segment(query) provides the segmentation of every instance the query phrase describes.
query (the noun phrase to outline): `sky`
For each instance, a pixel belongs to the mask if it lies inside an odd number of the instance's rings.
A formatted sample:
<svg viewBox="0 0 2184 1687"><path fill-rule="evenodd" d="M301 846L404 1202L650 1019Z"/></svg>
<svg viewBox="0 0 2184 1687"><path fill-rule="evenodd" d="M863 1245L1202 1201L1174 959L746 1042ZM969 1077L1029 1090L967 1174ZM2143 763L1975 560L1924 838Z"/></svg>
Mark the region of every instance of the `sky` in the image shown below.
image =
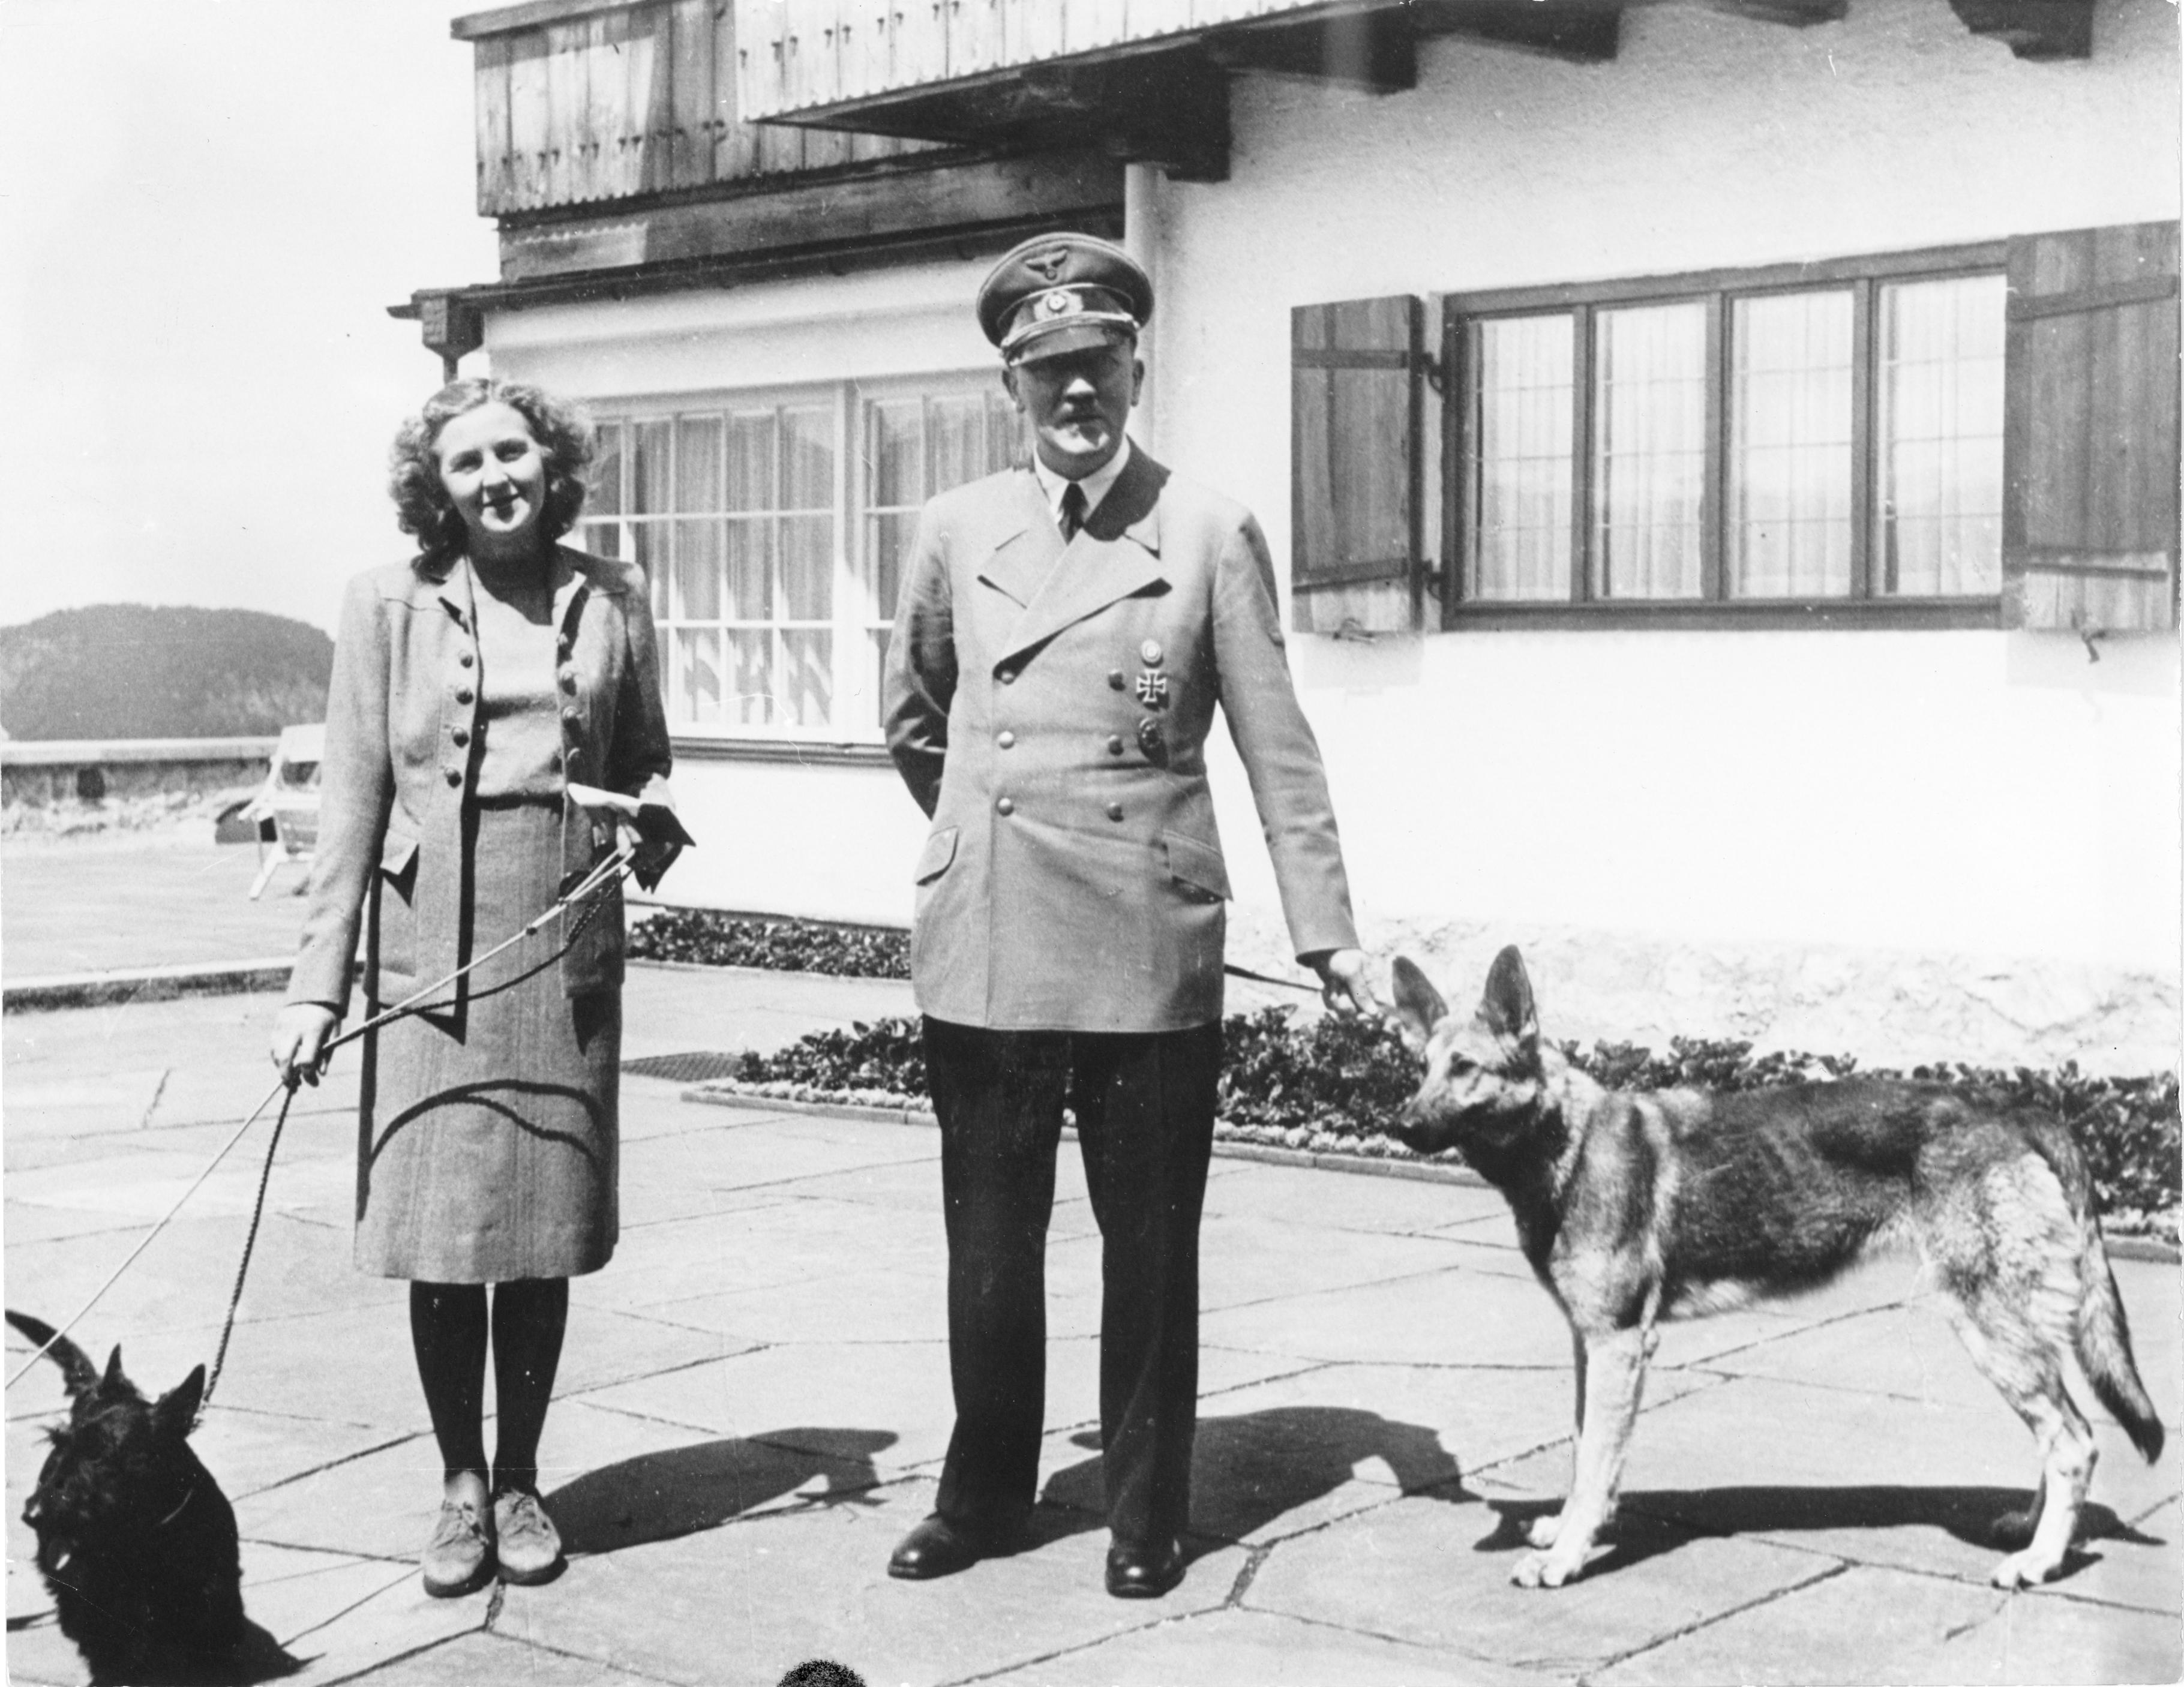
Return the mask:
<svg viewBox="0 0 2184 1687"><path fill-rule="evenodd" d="M488 8L475 0L0 0L0 464L12 490L0 536L0 626L75 605L129 602L257 608L333 628L343 581L362 568L407 555L383 487L386 451L397 424L439 384L440 369L412 323L385 315L417 287L492 281L497 268L493 224L475 212L470 45L449 38L449 18Z"/></svg>

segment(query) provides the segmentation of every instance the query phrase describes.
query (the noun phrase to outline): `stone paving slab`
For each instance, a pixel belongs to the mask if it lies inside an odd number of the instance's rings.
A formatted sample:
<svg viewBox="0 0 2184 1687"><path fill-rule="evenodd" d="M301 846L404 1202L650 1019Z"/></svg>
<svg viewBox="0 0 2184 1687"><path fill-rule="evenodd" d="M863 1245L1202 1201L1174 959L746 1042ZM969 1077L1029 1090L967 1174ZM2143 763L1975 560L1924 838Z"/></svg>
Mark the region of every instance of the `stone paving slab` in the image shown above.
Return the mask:
<svg viewBox="0 0 2184 1687"><path fill-rule="evenodd" d="M251 1614L306 1662L301 1682L751 1682L767 1687L805 1656L835 1656L878 1683L1414 1682L2174 1679L2184 1518L2172 1458L2148 1470L2109 1428L2093 1494L2104 1527L2056 1584L2007 1600L1985 1587L1984 1512L2021 1500L2032 1467L2029 1439L1965 1361L1914 1281L1880 1274L1800 1302L1670 1328L1634 1442L1624 1531L1575 1586L1548 1594L1509 1587L1521 1523L1560 1496L1571 1411L1568 1339L1491 1192L1223 1160L1209 1182L1201 1417L1187 1580L1169 1599L1134 1606L1106 1597L1096 1415L1099 1248L1075 1152L1062 1152L1047 1270L1052 1328L1041 1501L1027 1550L932 1584L887 1578L889 1549L928 1508L950 1424L936 1138L928 1128L684 1105L667 1083L627 1084L623 1239L611 1267L573 1285L569 1341L542 1455L573 1558L555 1584L439 1602L422 1595L413 1560L437 1501L437 1461L408 1351L404 1288L349 1269L350 1134L340 1068L287 1139L226 1377L197 1442L238 1508ZM58 1318L134 1245L160 1194L193 1173L262 1077L266 997L10 1016L5 1026L8 1300ZM261 1134L220 1174L84 1323L86 1348L123 1343L131 1374L159 1390L209 1357L242 1233ZM60 1393L44 1366L7 1401L9 1664L15 1679L73 1686L82 1669L47 1617L18 1514ZM2119 1265L2149 1382L2167 1415L2179 1401L2176 1268ZM742 1022L699 977L677 979L684 1022L733 1046ZM172 1069L150 1127L138 1122L157 1074Z"/></svg>

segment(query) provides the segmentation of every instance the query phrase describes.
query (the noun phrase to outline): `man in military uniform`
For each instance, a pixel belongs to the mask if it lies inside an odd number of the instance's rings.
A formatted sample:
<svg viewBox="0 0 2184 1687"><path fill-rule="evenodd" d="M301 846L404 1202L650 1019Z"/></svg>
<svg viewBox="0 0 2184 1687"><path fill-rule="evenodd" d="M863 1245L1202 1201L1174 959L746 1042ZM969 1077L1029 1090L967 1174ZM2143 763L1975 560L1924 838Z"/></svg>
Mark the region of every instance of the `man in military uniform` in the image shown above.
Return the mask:
<svg viewBox="0 0 2184 1687"><path fill-rule="evenodd" d="M1196 1403L1198 1230L1211 1148L1220 1051L1226 872L1203 758L1217 700L1251 780L1297 958L1320 974L1330 1005L1373 1008L1321 761L1286 669L1273 563L1257 523L1242 506L1168 473L1123 433L1143 377L1136 335L1154 306L1150 278L1119 247L1080 234L1028 240L1003 258L980 289L977 315L1004 359L1004 382L1033 430L1034 463L946 493L927 504L906 571L886 674L887 738L895 764L933 827L918 861L911 964L943 1150L955 1425L934 1512L897 1546L889 1568L909 1579L947 1574L1018 1544L1035 1497L1044 1408L1044 1250L1064 1106L1072 1111L1104 1249L1100 1415L1111 1545L1106 1585L1117 1597L1157 1597L1180 1580Z"/></svg>

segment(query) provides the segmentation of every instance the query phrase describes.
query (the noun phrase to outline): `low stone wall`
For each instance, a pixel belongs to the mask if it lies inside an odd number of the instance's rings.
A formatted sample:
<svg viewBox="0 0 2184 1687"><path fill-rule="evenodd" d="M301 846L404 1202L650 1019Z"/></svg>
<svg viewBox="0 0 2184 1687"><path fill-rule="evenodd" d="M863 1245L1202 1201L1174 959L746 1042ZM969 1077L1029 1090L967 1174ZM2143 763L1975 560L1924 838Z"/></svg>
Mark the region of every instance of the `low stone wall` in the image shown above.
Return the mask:
<svg viewBox="0 0 2184 1687"><path fill-rule="evenodd" d="M206 797L223 789L259 784L267 775L276 739L247 738L19 742L0 743L0 801L9 806L45 806L157 797Z"/></svg>
<svg viewBox="0 0 2184 1687"><path fill-rule="evenodd" d="M1419 917L1368 921L1362 938L1376 955L1409 955L1461 1011L1474 1005L1494 955L1507 943L1518 945L1535 988L1544 1033L1557 1040L1629 1042L1666 1051L1673 1037L1747 1038L1761 1052L1780 1049L1855 1056L1864 1066L1905 1069L1943 1060L1995 1067L2059 1066L2069 1060L2090 1074L2134 1077L2173 1069L2177 1059L2180 994L2176 977L2036 957L1975 956L1802 945L1688 942L1647 934ZM1228 958L1240 965L1288 977L1296 972L1279 916L1246 906L1232 912Z"/></svg>

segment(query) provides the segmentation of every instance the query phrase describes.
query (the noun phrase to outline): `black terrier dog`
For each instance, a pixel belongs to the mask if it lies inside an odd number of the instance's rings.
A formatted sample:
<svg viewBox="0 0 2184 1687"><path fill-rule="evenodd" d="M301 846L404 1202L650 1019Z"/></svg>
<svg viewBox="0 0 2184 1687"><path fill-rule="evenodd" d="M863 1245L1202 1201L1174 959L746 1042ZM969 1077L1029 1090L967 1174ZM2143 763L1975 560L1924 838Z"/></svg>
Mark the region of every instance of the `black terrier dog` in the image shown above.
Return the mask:
<svg viewBox="0 0 2184 1687"><path fill-rule="evenodd" d="M47 1431L52 1446L23 1517L37 1537L36 1565L56 1605L60 1629L81 1651L94 1684L209 1684L259 1681L301 1667L265 1631L247 1619L241 1595L238 1533L232 1507L187 1442L206 1382L203 1365L157 1402L149 1402L124 1374L117 1346L103 1376L76 1345L37 1319L8 1310L5 1321L42 1347L62 1370L72 1410L67 1425Z"/></svg>

